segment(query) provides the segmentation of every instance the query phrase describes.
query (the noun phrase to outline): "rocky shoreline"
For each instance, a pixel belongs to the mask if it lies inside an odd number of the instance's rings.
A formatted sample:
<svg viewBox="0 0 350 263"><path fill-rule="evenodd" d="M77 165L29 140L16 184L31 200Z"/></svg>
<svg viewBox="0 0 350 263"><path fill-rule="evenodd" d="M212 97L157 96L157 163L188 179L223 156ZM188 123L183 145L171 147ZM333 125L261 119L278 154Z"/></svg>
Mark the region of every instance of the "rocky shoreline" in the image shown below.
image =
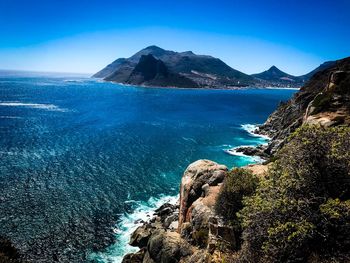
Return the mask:
<svg viewBox="0 0 350 263"><path fill-rule="evenodd" d="M138 252L125 255L122 263L136 263L141 262L145 263L164 262L205 262L211 257L215 256L215 251L220 244L225 244L229 247L236 247L235 235L232 227L223 223L223 221L215 211L214 207L216 198L220 190L223 181L228 171L227 167L208 160L198 160L188 166L182 178L180 189L180 198L178 204L174 205L170 204L165 204L156 210L153 218L146 222L135 230L130 239L130 245L141 248Z"/></svg>
<svg viewBox="0 0 350 263"><path fill-rule="evenodd" d="M182 177L180 189L180 200L175 204L166 203L156 209L154 215L149 221L145 222L132 233L129 244L140 249L135 253L130 253L124 256L122 263L152 263L161 262L170 263L181 262L185 263L210 262L216 262L216 259L222 259L226 253L226 258L231 258L234 250L238 248L239 238L235 231L233 226L224 221L215 209L215 203L222 186L224 179L229 171L226 166L218 164L209 160L198 160L188 166ZM258 176L262 176L267 172L268 165L251 164L244 168Z"/></svg>
<svg viewBox="0 0 350 263"><path fill-rule="evenodd" d="M198 160L188 166L182 178L180 188L180 199L177 205L165 204L157 209L152 219L136 229L130 238L130 245L140 248L138 252L125 255L122 263L154 263L158 262L167 263L184 262L188 263L207 262L222 262L223 257L228 262L234 261L235 253L231 252L237 250L240 236L236 234L232 225L225 223L220 215L215 211L215 203L221 189L224 180L229 171L227 167L208 160ZM325 127L350 124L349 113L350 98L347 83L350 75L350 71L331 68L316 74L288 103L281 103L276 111L270 115L266 122L253 132L257 134L270 137L271 141L267 145L236 147L234 151L250 156L257 156L268 161L288 141L288 137L298 128L303 125L315 124ZM265 175L270 165L266 161L266 165L250 165L244 168L258 176ZM337 67L348 68L348 58L338 62Z"/></svg>

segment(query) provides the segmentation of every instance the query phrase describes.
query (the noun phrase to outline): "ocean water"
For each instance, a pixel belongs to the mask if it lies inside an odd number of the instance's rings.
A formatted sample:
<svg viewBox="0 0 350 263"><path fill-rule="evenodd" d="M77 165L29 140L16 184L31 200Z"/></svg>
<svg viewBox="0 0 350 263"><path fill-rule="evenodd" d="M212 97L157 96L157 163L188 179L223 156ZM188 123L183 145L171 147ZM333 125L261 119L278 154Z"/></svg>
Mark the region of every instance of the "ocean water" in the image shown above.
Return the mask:
<svg viewBox="0 0 350 263"><path fill-rule="evenodd" d="M269 89L229 90L162 89L125 86L102 82L85 77L67 76L8 74L1 73L0 78L0 235L10 238L25 255L29 262L120 262L123 254L133 250L127 244L130 232L136 227L135 220L150 218L153 209L165 201L175 202L182 173L189 164L198 159L210 159L230 167L246 165L259 159L238 155L231 149L240 145L254 145L266 143L266 138L257 137L248 132L257 124L262 123L281 101L289 99L296 90L273 90Z"/></svg>

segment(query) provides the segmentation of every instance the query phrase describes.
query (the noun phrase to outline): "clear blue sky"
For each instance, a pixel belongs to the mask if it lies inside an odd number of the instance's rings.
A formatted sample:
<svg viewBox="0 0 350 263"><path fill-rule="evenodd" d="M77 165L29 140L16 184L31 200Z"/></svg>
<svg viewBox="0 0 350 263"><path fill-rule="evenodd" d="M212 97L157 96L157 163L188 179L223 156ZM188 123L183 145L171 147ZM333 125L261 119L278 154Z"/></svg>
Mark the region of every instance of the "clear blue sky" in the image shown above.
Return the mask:
<svg viewBox="0 0 350 263"><path fill-rule="evenodd" d="M161 0L150 1L70 0L0 0L0 69L16 69L42 71L73 72L82 72L93 73L119 57L127 57L146 46L154 44L166 49L178 51L191 50L196 53L213 55L221 59L231 66L246 73L256 73L274 65L291 74L304 74L325 61L350 56L350 0L238 0L188 1L176 0L171 1Z"/></svg>

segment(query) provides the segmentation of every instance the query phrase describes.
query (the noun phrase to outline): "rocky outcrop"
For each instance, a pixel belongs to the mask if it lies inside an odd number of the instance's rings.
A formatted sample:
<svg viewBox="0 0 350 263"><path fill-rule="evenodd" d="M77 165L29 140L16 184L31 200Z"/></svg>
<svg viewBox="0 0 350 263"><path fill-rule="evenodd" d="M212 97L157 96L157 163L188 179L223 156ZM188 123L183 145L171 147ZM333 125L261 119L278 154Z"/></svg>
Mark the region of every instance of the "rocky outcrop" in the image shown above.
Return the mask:
<svg viewBox="0 0 350 263"><path fill-rule="evenodd" d="M148 262L161 262L168 263L179 262L181 259L190 255L193 253L193 248L185 239L181 238L180 234L176 232L170 232L163 230L157 230L151 236L148 243L146 255L150 260L145 261Z"/></svg>
<svg viewBox="0 0 350 263"><path fill-rule="evenodd" d="M223 181L228 170L227 167L208 160L199 160L188 166L182 178L180 189L180 196L179 205L165 204L156 210L153 218L135 230L130 239L130 245L139 247L141 249L136 253L126 255L123 260L124 263L135 262L149 263L202 262L210 262L216 255L218 246L225 244L225 248L234 249L236 246L236 238L232 227L224 224L223 220L216 214L214 206Z"/></svg>
<svg viewBox="0 0 350 263"><path fill-rule="evenodd" d="M259 157L264 160L268 159L269 157L269 155L265 152L266 148L265 145L259 145L255 147L253 146L243 146L234 148L235 151L239 153L243 153L245 155L251 156L255 156Z"/></svg>
<svg viewBox="0 0 350 263"><path fill-rule="evenodd" d="M309 104L306 110L303 120L304 124L319 124L326 127L337 125L350 123L350 115L349 117L350 109L350 71L343 71L339 70L331 73L330 75L328 84L325 89L314 98Z"/></svg>
<svg viewBox="0 0 350 263"><path fill-rule="evenodd" d="M227 167L208 160L199 160L189 165L184 174L181 181L180 192L180 202L179 225L179 232L181 232L183 223L190 221L193 215L193 212L200 213L199 208L205 197L208 201L212 196L208 194L210 186L216 186L224 180L225 174L227 171ZM194 205L193 205L196 200L198 202Z"/></svg>

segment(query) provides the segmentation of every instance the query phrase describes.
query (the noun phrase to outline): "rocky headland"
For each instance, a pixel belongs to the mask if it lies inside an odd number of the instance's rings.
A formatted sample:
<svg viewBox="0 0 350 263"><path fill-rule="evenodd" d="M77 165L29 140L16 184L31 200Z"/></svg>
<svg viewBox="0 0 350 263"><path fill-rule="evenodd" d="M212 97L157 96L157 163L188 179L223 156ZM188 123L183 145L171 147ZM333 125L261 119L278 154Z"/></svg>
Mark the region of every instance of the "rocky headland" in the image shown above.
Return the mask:
<svg viewBox="0 0 350 263"><path fill-rule="evenodd" d="M228 171L227 167L208 160L200 160L190 164L184 173L181 181L180 192L180 199L178 205L163 204L156 212L154 218L137 229L132 235L130 241L130 245L139 247L140 251L134 254L129 254L124 257L123 263L132 262L204 262L214 254L217 246L222 242L234 248L236 243L233 227L223 224L221 217L215 212L215 202L225 177Z"/></svg>
<svg viewBox="0 0 350 263"><path fill-rule="evenodd" d="M350 193L349 180L350 172L348 160L350 115L350 58L346 58L315 74L311 79L290 101L281 104L275 112L254 132L272 137L268 145L256 148L246 147L236 150L248 155L256 155L266 159L265 165L250 165L241 169L229 171L227 167L208 160L199 160L189 165L183 175L180 186L180 199L177 205L165 204L157 209L152 219L141 226L131 235L130 244L141 249L136 253L124 256L123 263L222 262L349 262L349 238L338 234L334 227L350 233L348 225L350 210L349 202ZM328 176L345 184L338 187L328 181Z"/></svg>
<svg viewBox="0 0 350 263"><path fill-rule="evenodd" d="M350 90L349 86L350 80L350 57L337 61L329 67L316 73L295 95L292 99L285 103L281 103L275 112L270 115L266 122L257 129L255 133L260 134L267 135L273 139L266 148L265 152L270 155L276 153L285 143L289 135L302 125L307 124L318 124L325 127L329 127L339 125L349 125L350 121L349 117L350 111Z"/></svg>

